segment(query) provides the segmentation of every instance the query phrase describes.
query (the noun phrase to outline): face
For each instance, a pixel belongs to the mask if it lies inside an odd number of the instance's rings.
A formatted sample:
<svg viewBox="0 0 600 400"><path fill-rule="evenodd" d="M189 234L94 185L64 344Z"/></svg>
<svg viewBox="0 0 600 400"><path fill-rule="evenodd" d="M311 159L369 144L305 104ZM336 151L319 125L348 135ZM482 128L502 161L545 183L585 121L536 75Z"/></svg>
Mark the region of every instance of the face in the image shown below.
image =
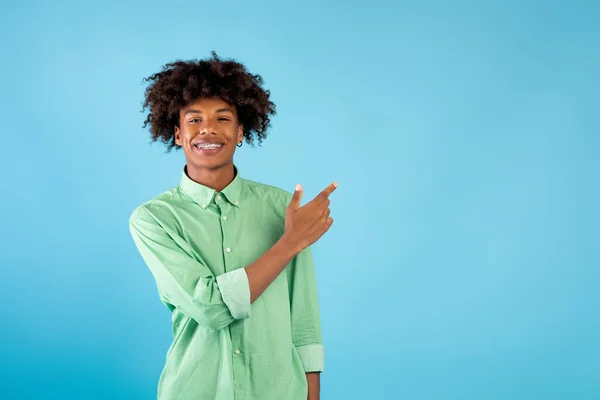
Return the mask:
<svg viewBox="0 0 600 400"><path fill-rule="evenodd" d="M237 144L243 140L243 128L238 119L237 112L234 106L218 98L201 98L187 105L180 110L179 116L180 124L175 129L175 138L176 144L182 147L186 157L188 168L216 170L233 163L233 156Z"/></svg>

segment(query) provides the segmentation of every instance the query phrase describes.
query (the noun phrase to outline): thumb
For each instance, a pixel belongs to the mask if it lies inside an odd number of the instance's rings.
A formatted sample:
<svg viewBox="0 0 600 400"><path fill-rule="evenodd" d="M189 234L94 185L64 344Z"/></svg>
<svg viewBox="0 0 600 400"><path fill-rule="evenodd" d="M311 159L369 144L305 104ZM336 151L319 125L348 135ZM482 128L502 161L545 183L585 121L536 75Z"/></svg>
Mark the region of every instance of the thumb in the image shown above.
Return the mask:
<svg viewBox="0 0 600 400"><path fill-rule="evenodd" d="M291 200L289 206L290 208L294 210L298 208L299 208L302 196L303 189L301 185L297 184Z"/></svg>

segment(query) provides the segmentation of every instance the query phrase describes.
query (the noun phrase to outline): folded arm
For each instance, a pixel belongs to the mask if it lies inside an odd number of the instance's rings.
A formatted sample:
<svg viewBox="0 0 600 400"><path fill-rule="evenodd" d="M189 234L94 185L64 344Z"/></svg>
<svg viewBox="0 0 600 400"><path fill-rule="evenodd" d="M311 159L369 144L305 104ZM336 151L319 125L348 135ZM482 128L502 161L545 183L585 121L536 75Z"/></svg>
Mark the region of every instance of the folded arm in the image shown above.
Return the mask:
<svg viewBox="0 0 600 400"><path fill-rule="evenodd" d="M202 325L214 330L222 329L234 321L240 319L248 318L251 313L251 305L298 254L297 246L284 235L279 241L254 262L244 268L240 268L215 277L208 267L191 256L181 247L188 245L180 238L174 238L145 211L141 209L130 218L130 231L139 251L155 278L159 290L166 301Z"/></svg>
<svg viewBox="0 0 600 400"><path fill-rule="evenodd" d="M250 293L248 279L244 269L238 269L215 277L208 267L191 256L155 221L146 213L139 212L130 219L130 231L136 245L142 257L154 276L158 289L165 301L177 308L200 324L210 329L216 330L224 328L235 320L249 317L251 312Z"/></svg>

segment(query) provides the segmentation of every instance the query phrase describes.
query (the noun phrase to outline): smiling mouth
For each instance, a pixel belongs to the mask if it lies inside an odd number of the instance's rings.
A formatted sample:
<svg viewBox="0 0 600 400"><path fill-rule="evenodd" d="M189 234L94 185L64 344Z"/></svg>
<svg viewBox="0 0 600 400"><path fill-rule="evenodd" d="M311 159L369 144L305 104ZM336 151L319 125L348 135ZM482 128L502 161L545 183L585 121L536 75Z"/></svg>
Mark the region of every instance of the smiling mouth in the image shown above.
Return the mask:
<svg viewBox="0 0 600 400"><path fill-rule="evenodd" d="M193 146L195 149L203 154L214 154L218 152L223 146L223 144L221 143L201 143Z"/></svg>

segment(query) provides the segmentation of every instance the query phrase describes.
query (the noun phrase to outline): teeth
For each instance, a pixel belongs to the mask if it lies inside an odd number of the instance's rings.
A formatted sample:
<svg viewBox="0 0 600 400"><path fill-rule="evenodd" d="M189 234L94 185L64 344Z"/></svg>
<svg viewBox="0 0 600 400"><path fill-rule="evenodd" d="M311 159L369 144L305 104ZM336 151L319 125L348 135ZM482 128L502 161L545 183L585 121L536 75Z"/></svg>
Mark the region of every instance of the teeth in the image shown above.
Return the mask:
<svg viewBox="0 0 600 400"><path fill-rule="evenodd" d="M220 144L201 144L197 145L198 148L207 149L214 149L222 147L222 145Z"/></svg>

